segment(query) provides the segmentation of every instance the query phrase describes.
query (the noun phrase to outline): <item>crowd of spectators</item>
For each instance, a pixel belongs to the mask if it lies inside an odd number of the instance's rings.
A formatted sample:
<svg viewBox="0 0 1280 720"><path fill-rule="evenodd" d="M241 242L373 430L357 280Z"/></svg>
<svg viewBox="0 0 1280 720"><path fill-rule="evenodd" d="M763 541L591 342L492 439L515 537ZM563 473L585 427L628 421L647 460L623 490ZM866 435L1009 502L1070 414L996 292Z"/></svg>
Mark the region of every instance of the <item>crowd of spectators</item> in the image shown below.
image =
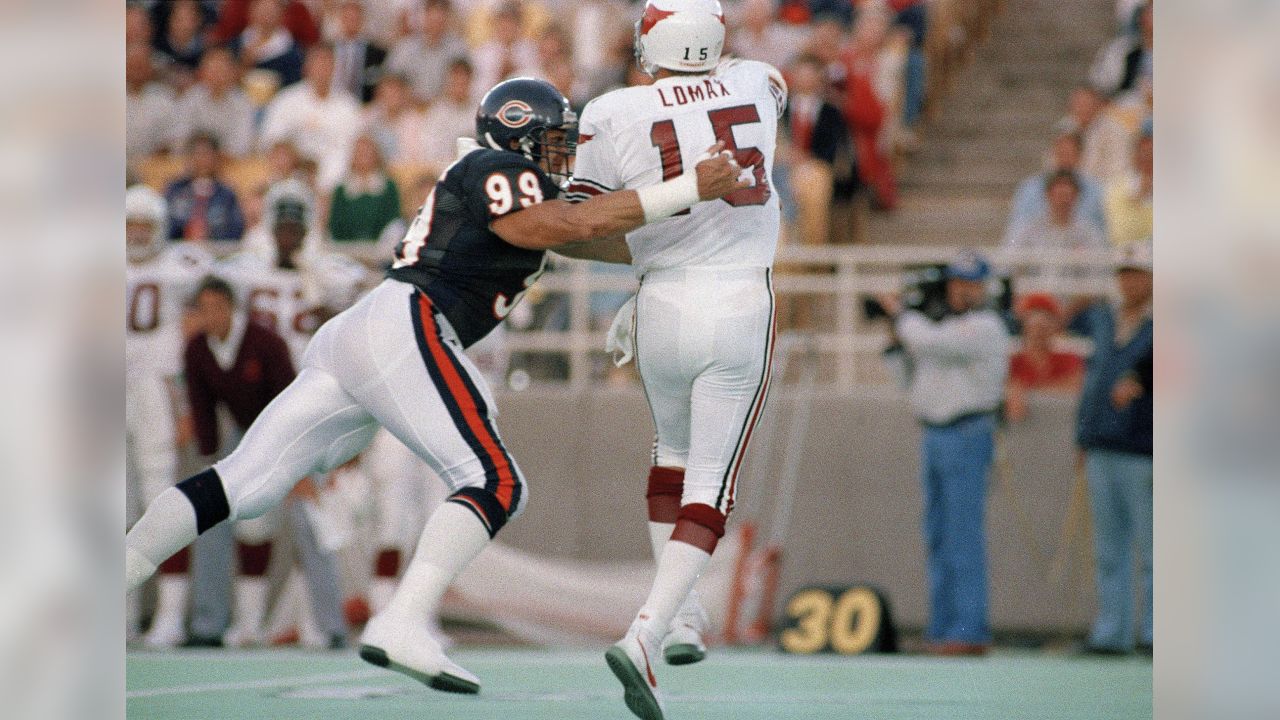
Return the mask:
<svg viewBox="0 0 1280 720"><path fill-rule="evenodd" d="M481 95L499 80L520 75L540 76L558 86L577 108L611 88L648 81L632 60L632 24L640 9L636 0L173 0L133 0L127 6L126 58L128 102L126 158L133 179L151 184L173 202L172 239L235 241L255 222L251 210L272 184L294 176L308 183L317 201L316 227L336 241L378 240L388 225L408 212L412 188L424 177L434 177L453 159L456 138L472 134L474 109ZM776 64L796 86L794 110L779 145L778 185L787 210L789 241L812 243L855 239L840 211L861 188L874 208L888 210L898 206L894 161L920 117L925 98L926 0L725 0L729 53ZM338 202L345 212L358 205L360 218L334 217ZM821 208L824 217L814 222L809 205ZM799 182L787 184L792 168ZM826 216L833 204L837 223Z"/></svg>
<svg viewBox="0 0 1280 720"><path fill-rule="evenodd" d="M1012 248L1055 250L1119 249L1152 236L1153 122L1152 50L1153 46L1152 4L1148 1L1117 0L1117 14L1126 16L1115 37L1100 50L1088 74L1088 82L1074 89L1066 101L1067 111L1056 127L1056 136L1046 155L1045 169L1024 179L1015 191L1003 243Z"/></svg>

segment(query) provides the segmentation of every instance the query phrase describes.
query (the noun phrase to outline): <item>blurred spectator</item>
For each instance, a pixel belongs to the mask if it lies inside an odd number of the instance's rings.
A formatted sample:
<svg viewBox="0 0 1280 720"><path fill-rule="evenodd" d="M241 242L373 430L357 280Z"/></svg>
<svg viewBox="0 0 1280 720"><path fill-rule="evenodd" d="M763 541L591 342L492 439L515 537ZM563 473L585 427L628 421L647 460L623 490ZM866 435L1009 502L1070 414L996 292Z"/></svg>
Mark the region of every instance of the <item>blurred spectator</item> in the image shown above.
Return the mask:
<svg viewBox="0 0 1280 720"><path fill-rule="evenodd" d="M925 44L927 36L928 18L927 0L889 0L889 5L896 13L894 21L895 26L907 30L909 39L905 78L902 119L903 125L909 130L915 126L919 119L924 104L926 88L926 63Z"/></svg>
<svg viewBox="0 0 1280 720"><path fill-rule="evenodd" d="M288 179L301 177L301 156L295 144L289 140L280 140L271 144L270 148L266 152L266 158L268 166L268 185L274 184Z"/></svg>
<svg viewBox="0 0 1280 720"><path fill-rule="evenodd" d="M1150 81L1152 77L1153 61L1153 10L1149 1L1138 10L1136 32L1124 32L1100 52L1089 72L1090 82L1101 92L1109 97L1134 88L1140 80Z"/></svg>
<svg viewBox="0 0 1280 720"><path fill-rule="evenodd" d="M873 190L873 207L884 210L896 209L899 201L896 181L890 156L894 141L886 135L897 122L889 116L901 84L900 67L890 58L888 45L889 16L876 6L871 6L859 15L850 46L843 56L846 72L845 116L852 128L860 178Z"/></svg>
<svg viewBox="0 0 1280 720"><path fill-rule="evenodd" d="M253 140L253 106L238 84L238 69L232 51L222 46L208 49L201 59L198 75L199 82L184 94L178 103L177 111L172 119L178 144L186 144L196 132L208 133L217 139L224 152L231 157L243 157L250 152Z"/></svg>
<svg viewBox="0 0 1280 720"><path fill-rule="evenodd" d="M429 107L425 116L425 127L427 131L423 139L421 161L442 167L453 161L457 154L456 139L466 137L476 137L475 120L477 99L470 94L474 85L472 68L465 59L457 59L450 64L442 94Z"/></svg>
<svg viewBox="0 0 1280 720"><path fill-rule="evenodd" d="M244 69L255 68L272 71L279 76L281 87L291 85L299 81L302 76L302 53L294 37L284 23L283 6L281 0L255 0L249 10L249 24L234 39L231 44L238 54Z"/></svg>
<svg viewBox="0 0 1280 720"><path fill-rule="evenodd" d="M825 64L828 86L834 92L843 92L846 83L847 69L843 56L848 44L845 27L838 19L831 17L823 17L815 20L810 29L809 35L804 47L804 52L815 55Z"/></svg>
<svg viewBox="0 0 1280 720"><path fill-rule="evenodd" d="M1077 442L1084 451L1093 518L1098 600L1098 611L1086 645L1086 652L1105 654L1128 653L1137 645L1149 651L1152 644L1152 550L1153 434L1152 367L1153 339L1152 299L1153 281L1150 240L1132 244L1123 250L1115 272L1121 302L1097 301L1078 314L1071 326L1091 338L1094 349L1088 361L1077 422ZM1136 552L1142 604L1135 612L1133 571Z"/></svg>
<svg viewBox="0 0 1280 720"><path fill-rule="evenodd" d="M284 89L267 106L261 132L260 145L269 145L281 140L291 140L303 157L313 159L318 164L318 185L327 192L345 172L348 152L361 124L360 106L350 94L333 92L334 57L332 48L324 43L318 43L309 50L304 67L305 81Z"/></svg>
<svg viewBox="0 0 1280 720"><path fill-rule="evenodd" d="M1062 309L1052 295L1045 293L1031 293L1020 298L1016 307L1017 316L1021 324L1021 348L1011 356L1009 376L1005 397L1005 413L1007 418L1014 421L1023 419L1027 414L1026 397L1027 391L1079 392L1084 370L1084 359L1075 353L1058 349L1055 342L1063 328Z"/></svg>
<svg viewBox="0 0 1280 720"><path fill-rule="evenodd" d="M307 48L320 39L319 28L305 3L298 0L270 0L281 22L292 38L303 48ZM212 42L220 44L229 42L241 34L249 25L253 24L254 5L264 0L222 0L216 25L209 32Z"/></svg>
<svg viewBox="0 0 1280 720"><path fill-rule="evenodd" d="M1005 235L1006 241L1018 235L1026 225L1036 222L1050 213L1048 187L1049 181L1059 173L1067 172L1073 175L1078 191L1078 201L1075 205L1073 219L1076 224L1089 228L1100 237L1106 237L1106 224L1102 188L1096 180L1079 172L1082 146L1082 138L1076 133L1062 133L1054 140L1048 173L1035 173L1022 181L1015 192Z"/></svg>
<svg viewBox="0 0 1280 720"><path fill-rule="evenodd" d="M1147 121L1151 119L1153 111L1153 95L1151 82L1142 79L1134 89L1120 94L1104 107L1092 129L1092 144L1086 159L1095 167L1096 177L1105 185L1125 174L1130 169L1132 144L1140 136Z"/></svg>
<svg viewBox="0 0 1280 720"><path fill-rule="evenodd" d="M1130 171L1124 176L1112 182L1107 188L1105 201L1108 227L1112 244L1120 248L1151 236L1153 231L1153 138L1149 124L1134 143L1131 156L1132 164Z"/></svg>
<svg viewBox="0 0 1280 720"><path fill-rule="evenodd" d="M1075 250L1102 249L1107 247L1107 239L1095 225L1081 218L1080 206L1081 190L1077 174L1069 170L1056 170L1048 175L1043 188L1044 209L1030 219L1016 222L1012 218L1004 242L1006 247L1024 250L1038 249L1049 250Z"/></svg>
<svg viewBox="0 0 1280 720"><path fill-rule="evenodd" d="M1008 338L1002 318L987 306L988 263L977 255L966 255L953 262L946 270L947 314L937 322L915 310L903 310L900 297L891 294L879 300L892 320L896 342L889 357L900 362L913 411L923 427L922 460L925 546L928 554L929 620L926 636L930 652L947 655L985 655L992 639L989 628L985 517L988 479L994 456L995 415L1004 393L1008 369Z"/></svg>
<svg viewBox="0 0 1280 720"><path fill-rule="evenodd" d="M780 70L789 66L801 48L804 32L795 26L782 23L776 20L776 5L774 0L745 0L737 9L742 21L734 25L727 39L728 50L737 57L769 63Z"/></svg>
<svg viewBox="0 0 1280 720"><path fill-rule="evenodd" d="M517 76L537 76L539 69L537 49L532 40L522 36L522 8L518 3L508 2L499 7L493 17L490 38L475 50L475 72L472 94L478 98L500 81Z"/></svg>
<svg viewBox="0 0 1280 720"><path fill-rule="evenodd" d="M153 82L154 71L150 46L139 43L126 47L126 149L126 159L130 162L171 148L174 140L173 135L174 98L171 90L162 84Z"/></svg>
<svg viewBox="0 0 1280 720"><path fill-rule="evenodd" d="M377 144L370 135L362 135L356 139L352 148L350 170L344 179L333 190L330 208L328 226L331 239L335 241L368 241L378 239L388 223L400 217L400 200L398 187L386 174L383 159Z"/></svg>
<svg viewBox="0 0 1280 720"><path fill-rule="evenodd" d="M798 242L805 244L821 244L831 241L831 204L848 202L856 186L848 128L839 110L826 100L824 66L818 57L807 53L800 56L791 67L790 93L784 121L788 130L790 155L787 165L792 175L793 194L797 206Z"/></svg>
<svg viewBox="0 0 1280 720"><path fill-rule="evenodd" d="M421 32L401 39L392 49L385 65L385 70L401 74L409 78L414 95L419 101L427 102L435 98L440 92L448 64L458 57L468 57L467 49L461 38L451 29L452 11L449 0L425 0Z"/></svg>
<svg viewBox="0 0 1280 720"><path fill-rule="evenodd" d="M125 46L143 45L149 48L152 46L154 30L150 15L145 7L141 3L131 2L126 5Z"/></svg>
<svg viewBox="0 0 1280 720"><path fill-rule="evenodd" d="M413 103L407 78L399 73L386 73L379 80L372 101L365 107L363 131L372 135L377 142L383 155L390 164L409 163L420 163L426 161L425 147L434 136L426 122L425 115ZM467 92L470 87L468 78Z"/></svg>
<svg viewBox="0 0 1280 720"><path fill-rule="evenodd" d="M198 65L206 47L202 32L204 19L200 6L195 0L176 0L169 7L164 33L156 39L156 48L170 63L172 73L188 80L183 86L189 85L189 80Z"/></svg>
<svg viewBox="0 0 1280 720"><path fill-rule="evenodd" d="M218 179L221 157L218 141L211 135L197 132L188 143L188 174L170 185L164 193L169 210L169 239L174 240L217 240L240 239L244 231L244 221L235 193Z"/></svg>
<svg viewBox="0 0 1280 720"><path fill-rule="evenodd" d="M333 82L333 92L346 92L366 103L370 100L387 54L385 50L367 39L364 27L364 13L362 3L357 0L344 0L338 10L337 32L333 41L336 65Z"/></svg>

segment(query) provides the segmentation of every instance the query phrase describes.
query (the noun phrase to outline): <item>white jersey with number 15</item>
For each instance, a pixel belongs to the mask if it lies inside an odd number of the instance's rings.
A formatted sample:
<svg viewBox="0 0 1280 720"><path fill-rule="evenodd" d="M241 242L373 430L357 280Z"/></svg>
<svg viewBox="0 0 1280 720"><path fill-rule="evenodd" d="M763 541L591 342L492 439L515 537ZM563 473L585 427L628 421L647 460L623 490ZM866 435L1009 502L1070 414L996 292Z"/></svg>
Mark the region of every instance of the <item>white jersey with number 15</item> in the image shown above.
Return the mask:
<svg viewBox="0 0 1280 720"><path fill-rule="evenodd" d="M635 230L626 236L637 276L654 269L688 266L738 266L771 267L780 231L779 203L771 178L779 117L786 103L786 85L778 71L766 63L727 59L709 74L668 77L647 86L628 87L607 93L588 104L580 118L580 135L573 178L564 197L576 202L604 192L650 186L692 171L699 156L717 141L723 141L740 165L751 174L752 186Z"/></svg>

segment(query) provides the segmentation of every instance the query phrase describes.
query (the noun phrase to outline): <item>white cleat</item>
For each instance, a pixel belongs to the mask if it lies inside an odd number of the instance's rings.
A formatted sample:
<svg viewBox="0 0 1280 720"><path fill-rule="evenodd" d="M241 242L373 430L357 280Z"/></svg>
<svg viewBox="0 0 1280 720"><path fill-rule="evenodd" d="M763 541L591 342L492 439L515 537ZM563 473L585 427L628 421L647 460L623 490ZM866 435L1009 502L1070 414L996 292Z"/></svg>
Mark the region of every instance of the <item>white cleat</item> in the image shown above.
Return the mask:
<svg viewBox="0 0 1280 720"><path fill-rule="evenodd" d="M671 623L662 644L664 659L669 665L685 665L699 662L706 657L707 650L703 638L709 619L695 592L691 592L689 596L681 606Z"/></svg>
<svg viewBox="0 0 1280 720"><path fill-rule="evenodd" d="M660 646L659 640L646 631L638 618L623 638L606 652L605 658L611 670L624 687L624 701L631 712L643 720L664 720L664 704L653 670L650 657Z"/></svg>
<svg viewBox="0 0 1280 720"><path fill-rule="evenodd" d="M369 621L361 637L359 655L366 662L401 673L439 691L468 694L477 694L480 688L479 678L447 658L425 623L398 623L384 615L377 615Z"/></svg>
<svg viewBox="0 0 1280 720"><path fill-rule="evenodd" d="M230 648L252 648L266 646L266 639L261 627L254 627L247 623L237 622L227 630L223 637L223 646Z"/></svg>

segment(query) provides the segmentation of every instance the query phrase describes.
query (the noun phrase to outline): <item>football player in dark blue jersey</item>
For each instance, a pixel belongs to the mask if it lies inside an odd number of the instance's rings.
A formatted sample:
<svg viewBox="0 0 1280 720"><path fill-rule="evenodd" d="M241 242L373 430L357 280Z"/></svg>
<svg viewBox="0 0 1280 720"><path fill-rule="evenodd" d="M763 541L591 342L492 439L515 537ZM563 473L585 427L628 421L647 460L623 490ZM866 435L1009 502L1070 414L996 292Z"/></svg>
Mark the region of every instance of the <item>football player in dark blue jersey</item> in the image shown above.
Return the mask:
<svg viewBox="0 0 1280 720"><path fill-rule="evenodd" d="M747 186L740 169L718 143L691 172L646 188L606 193L574 205L557 197L575 151L576 119L564 97L545 81L522 78L499 83L485 96L477 114L477 138L442 175L398 248L389 277L352 307L323 324L307 347L298 377L258 416L233 454L159 495L126 536L126 584L132 591L153 574L159 564L219 522L257 517L276 505L302 476L327 472L362 451L381 424L430 465L452 493L427 521L414 557L389 603L365 628L359 655L373 664L396 670L441 691L478 693L479 679L447 658L426 627L448 585L527 502L526 481L496 431L493 399L483 377L462 352L500 322L542 271L547 248L581 257L627 262L629 256L621 235L644 224Z"/></svg>

